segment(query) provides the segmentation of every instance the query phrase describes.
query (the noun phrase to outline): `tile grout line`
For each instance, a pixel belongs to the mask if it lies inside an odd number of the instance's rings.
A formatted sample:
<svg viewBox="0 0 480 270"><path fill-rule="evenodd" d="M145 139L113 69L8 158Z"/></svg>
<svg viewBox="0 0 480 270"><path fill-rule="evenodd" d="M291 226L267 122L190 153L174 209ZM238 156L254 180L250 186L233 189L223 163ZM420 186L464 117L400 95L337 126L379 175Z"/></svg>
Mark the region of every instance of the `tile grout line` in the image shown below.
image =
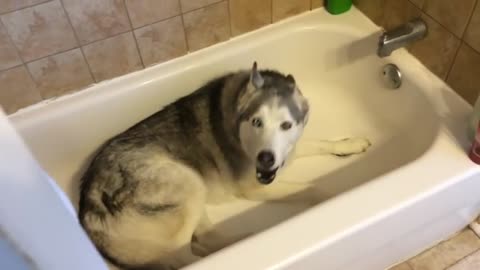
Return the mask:
<svg viewBox="0 0 480 270"><path fill-rule="evenodd" d="M413 256L414 257L409 258L405 261L404 261L412 270L416 270L415 269L410 263L411 260L426 252L427 252L444 243L449 241L460 234L463 230L460 231L460 232L445 240L440 242L433 246ZM480 251L480 247L478 247L472 251L469 253L468 253L459 259L455 262L447 266L444 270L448 269L448 268L453 266L461 261L466 258L470 256L479 251ZM470 230L471 229L466 229L466 230ZM474 238L478 238L477 236Z"/></svg>
<svg viewBox="0 0 480 270"><path fill-rule="evenodd" d="M454 56L449 64L448 70L445 76L444 82L448 84L447 82L449 78L454 65L456 61L461 48L465 43L463 40L460 40L460 42L457 48L456 49Z"/></svg>
<svg viewBox="0 0 480 270"><path fill-rule="evenodd" d="M27 68L24 60L21 54L20 55L20 51L15 43L14 43L12 38L11 37L10 33L9 33L7 28L0 18L0 27L4 27L2 28L5 29L5 32L7 36L7 38L10 42L13 47L19 58L21 63L0 71L1 72L24 65L26 69Z"/></svg>
<svg viewBox="0 0 480 270"><path fill-rule="evenodd" d="M190 46L187 35L186 31L184 15L186 15L181 11L182 12L180 16L181 18L182 25L184 38L185 38L185 42L187 47L187 50L186 55L190 53L191 51Z"/></svg>
<svg viewBox="0 0 480 270"><path fill-rule="evenodd" d="M80 51L85 62L87 66L88 71L91 77L93 83L97 82L96 81L96 80L91 69L91 67L86 57L81 44L80 39L76 30L71 21L70 15L68 13L64 5L63 0L60 0L61 5L63 10L64 11L68 22L72 30L78 45L78 49L80 49ZM58 54L54 54L56 55L60 54L59 52Z"/></svg>
<svg viewBox="0 0 480 270"><path fill-rule="evenodd" d="M0 13L0 15L4 15L12 13L26 9L34 7L39 5L46 4L46 3L56 1L54 0L49 0L39 3L34 4L25 6L24 7L9 11L2 13Z"/></svg>
<svg viewBox="0 0 480 270"><path fill-rule="evenodd" d="M234 33L233 28L234 30L233 24L233 20L231 14L232 16L232 6L231 1L234 1L232 0L228 0L228 6L230 18L229 17L229 22L231 34L231 37L234 37Z"/></svg>
<svg viewBox="0 0 480 270"><path fill-rule="evenodd" d="M188 41L188 36L185 25L185 20L184 16L199 10L206 9L214 6L215 5L219 5L225 3L227 4L227 12L228 22L230 25L230 14L229 1L227 0L220 0L197 9L192 10L184 13L182 11L182 22L188 51L187 54L202 49L212 46L219 43L225 42L231 39L232 35L231 26L229 28L229 37L225 40L213 43L213 44L208 45L205 47L199 48L195 50L191 50L190 45Z"/></svg>
<svg viewBox="0 0 480 270"><path fill-rule="evenodd" d="M64 53L75 50L76 49L80 49L80 47L75 47L73 48L67 49L59 51L53 54L48 55L40 57L24 63L25 64L27 65L34 62L45 59L49 57L52 57L57 56Z"/></svg>
<svg viewBox="0 0 480 270"><path fill-rule="evenodd" d="M2 73L13 70L13 69L18 68L26 65L22 63L23 64L21 64L7 68L0 71L0 73Z"/></svg>
<svg viewBox="0 0 480 270"><path fill-rule="evenodd" d="M462 46L466 45L468 46L467 42L465 41L464 40L465 35L470 24L474 13L476 8L478 4L478 0L475 0L475 2L471 11L464 30L463 31L463 32L460 39L460 43L451 62L447 73L445 78L445 82L447 82L450 76L456 61L459 53ZM475 50L474 50L475 52L477 51Z"/></svg>
<svg viewBox="0 0 480 270"><path fill-rule="evenodd" d="M197 8L184 12L183 11L182 9L181 11L182 14L186 14L196 11L212 6L220 3L225 1L227 0L217 0L216 2L208 4L204 6ZM181 1L180 2L181 4Z"/></svg>
<svg viewBox="0 0 480 270"><path fill-rule="evenodd" d="M273 0L270 0L270 20L269 24L273 24Z"/></svg>
<svg viewBox="0 0 480 270"><path fill-rule="evenodd" d="M470 13L466 24L465 27L462 32L461 37L462 41L464 39L465 35L470 24L474 13L478 3L478 0L475 0L475 2Z"/></svg>
<svg viewBox="0 0 480 270"><path fill-rule="evenodd" d="M469 257L480 250L480 247L478 248L464 256L459 259L455 262L449 265L445 268L446 270L459 263L468 257Z"/></svg>
<svg viewBox="0 0 480 270"><path fill-rule="evenodd" d="M39 89L36 81L30 71L28 67L28 62L25 61L23 56L21 54L19 49L11 37L11 35L8 30L8 29L0 18L0 22L1 26L3 26L7 35L8 40L9 39L21 61L21 64L2 71L2 72L23 66L32 82L35 87L33 90L37 92L41 99L42 100L44 99L42 94ZM47 2L43 3L41 4L46 4ZM0 16L0 17L4 17L2 16L4 15ZM31 60L34 61L36 60Z"/></svg>
<svg viewBox="0 0 480 270"><path fill-rule="evenodd" d="M453 33L429 14L427 12L423 11L423 7L422 9L419 9L422 15L426 16L439 25L443 30L447 32L455 38L455 39L460 41L460 43L456 50L455 55L453 58L453 59L448 68L448 70L446 74L445 75L445 79L441 79L445 82L447 82L449 76L454 63L461 46L463 44L463 40L460 38L459 38ZM417 8L419 8L415 6L416 5L413 5Z"/></svg>
<svg viewBox="0 0 480 270"><path fill-rule="evenodd" d="M141 56L134 31L135 30L142 28L180 16L184 32L185 40L187 44L188 53L191 52L189 47L187 36L185 29L185 25L183 15L206 8L220 3L224 1L218 1L212 4L207 5L200 8L194 9L187 12L179 14L166 18L135 28L132 26L127 7L126 9L128 18L132 29L131 30L123 31L112 36L96 40L86 43L82 45L80 41L77 33L71 22L70 17L63 4L62 0L59 0L64 11L67 19L72 29L77 42L77 47L71 48L64 50L59 51L53 54L48 55L33 59L29 61L24 61L20 54L16 45L12 42L22 62L23 63L3 70L1 71L6 71L22 65L26 66L30 63L37 61L42 60L46 58L56 56L63 53L77 49L80 49L83 57L88 67L90 74L96 83L95 75L94 77L90 64L87 59L84 52L84 47L92 44L110 39L125 34L129 32L133 32L134 38L136 43L137 51L139 52L142 63L145 66L143 62L143 58ZM231 13L229 0L224 0L228 5L228 16L230 27L230 40L233 36L232 21L231 17ZM38 4L38 5L45 4L48 2L54 2L52 1L49 1ZM10 40L10 34L9 36L8 31L5 26L5 28ZM271 22L265 26L273 23ZM273 1L271 1L271 2L273 6ZM181 0L179 3L181 4ZM25 7L24 9L29 7ZM273 15L273 9L272 12Z"/></svg>
<svg viewBox="0 0 480 270"><path fill-rule="evenodd" d="M129 23L131 29L130 31L134 40L136 49L137 49L138 57L140 58L142 66L142 69L145 69L146 66L145 65L143 57L140 51L138 43L137 38L134 32L136 30L133 26L133 23L132 23L128 8L127 7L126 0L123 1L123 2L125 10Z"/></svg>
<svg viewBox="0 0 480 270"><path fill-rule="evenodd" d="M23 64L26 64L52 56L53 56L75 49L80 48L87 64L89 64L84 54L83 48L94 43L95 43L119 36L128 32L133 32L138 29L153 25L154 24L172 19L178 16L181 16L183 26L184 30L185 39L188 47L188 41L185 29L185 25L183 15L188 14L195 11L212 6L223 1L218 1L214 3L206 5L197 9L193 9L189 11L184 13L182 12L179 14L162 19L142 26L134 28L131 22L130 18L128 14L128 9L126 9L128 18L131 26L130 30L120 32L114 35L96 40L88 42L84 44L81 43L70 19L68 13L64 7L63 2L59 0L64 11L66 15L68 21L73 30L74 35L77 40L78 47L68 49L57 52L53 54L30 60L31 61L24 61L20 54L19 55L21 59ZM230 8L228 9L229 15L231 38L233 34L231 24ZM44 4L55 1L55 0L44 2L39 4L30 6L31 7ZM18 49L14 43L12 43L17 51L18 53ZM228 4L229 4L229 0L225 0ZM178 0L180 4L180 6L182 1ZM272 25L272 22L268 23ZM25 9L30 7L25 7ZM9 68L4 70L9 70ZM8 30L5 28L7 31L8 34ZM21 65L17 65L17 67Z"/></svg>
<svg viewBox="0 0 480 270"><path fill-rule="evenodd" d="M182 1L178 0L176 1L180 1L179 4L180 8L180 12L177 14L156 20L153 21L137 27L134 27L132 22L131 25L132 31L146 27L157 23L166 21L182 15L186 14L206 8L224 1L229 1L227 0L220 0L216 2L197 8L184 12L182 11L181 2ZM104 39L96 40L88 43L84 45L86 45L90 44L94 42L106 39L105 37ZM130 16L128 10L129 9L126 9L129 17L130 23L131 21Z"/></svg>
<svg viewBox="0 0 480 270"><path fill-rule="evenodd" d="M180 13L173 16L170 16L166 18L143 25L139 27L135 28L131 25L131 29L124 31L122 31L118 33L108 37L102 38L88 42L84 44L78 43L82 44L78 47L82 47L82 48L97 42L104 41L111 38L116 37L131 31L131 32L135 32L133 31L139 29L149 26L150 26L157 23L166 21L174 18L178 16L182 16L184 14ZM128 15L128 11L127 9L127 13ZM206 6L211 6L209 5L208 5ZM199 10L197 9L196 9L194 10ZM46 58L44 57L43 57L41 58ZM191 11L187 12L188 13Z"/></svg>
<svg viewBox="0 0 480 270"><path fill-rule="evenodd" d="M480 54L480 51L479 51L473 47L465 41L462 40L463 44L463 45L468 47L475 52L475 53Z"/></svg>
<svg viewBox="0 0 480 270"><path fill-rule="evenodd" d="M228 21L230 34L229 40L230 39L233 37L232 25L231 22L232 21L231 16L230 4L230 0L226 0L227 4Z"/></svg>
<svg viewBox="0 0 480 270"><path fill-rule="evenodd" d="M418 7L412 0L408 0L408 1L421 11L423 13L424 13L423 10L423 8L425 4L425 2L422 3L421 7Z"/></svg>
<svg viewBox="0 0 480 270"><path fill-rule="evenodd" d="M421 9L419 9L423 15L427 16L428 17L436 23L444 30L448 32L448 33L452 35L457 39L461 40L461 38L459 38L447 28L436 19L432 16Z"/></svg>
<svg viewBox="0 0 480 270"><path fill-rule="evenodd" d="M423 9L420 9L423 14L429 17L442 27L442 28L446 30L451 34L458 39L462 40L462 35L458 36L449 29L448 30L447 26L446 26L431 15L429 14L424 10L425 4L424 4L422 8ZM412 5L416 6L415 4ZM465 30L466 29L462 30L465 31Z"/></svg>
<svg viewBox="0 0 480 270"><path fill-rule="evenodd" d="M472 13L464 33L465 35L466 31L466 30L470 24L473 17L473 14L475 10L479 4L478 2L480 1L480 0L476 0L476 2L473 9ZM473 50L477 53L480 54L480 51L479 51L472 46L466 41L463 40L463 37L462 39L463 43L466 47L467 46Z"/></svg>

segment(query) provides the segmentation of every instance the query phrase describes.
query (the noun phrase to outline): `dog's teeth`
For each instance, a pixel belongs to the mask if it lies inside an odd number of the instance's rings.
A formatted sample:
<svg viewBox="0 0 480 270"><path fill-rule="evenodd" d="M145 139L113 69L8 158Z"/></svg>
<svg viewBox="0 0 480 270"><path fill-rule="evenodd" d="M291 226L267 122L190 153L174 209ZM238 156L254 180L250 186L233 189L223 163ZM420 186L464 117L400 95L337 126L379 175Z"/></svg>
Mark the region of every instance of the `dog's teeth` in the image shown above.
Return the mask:
<svg viewBox="0 0 480 270"><path fill-rule="evenodd" d="M257 173L257 177L260 178L261 177L261 173Z"/></svg>

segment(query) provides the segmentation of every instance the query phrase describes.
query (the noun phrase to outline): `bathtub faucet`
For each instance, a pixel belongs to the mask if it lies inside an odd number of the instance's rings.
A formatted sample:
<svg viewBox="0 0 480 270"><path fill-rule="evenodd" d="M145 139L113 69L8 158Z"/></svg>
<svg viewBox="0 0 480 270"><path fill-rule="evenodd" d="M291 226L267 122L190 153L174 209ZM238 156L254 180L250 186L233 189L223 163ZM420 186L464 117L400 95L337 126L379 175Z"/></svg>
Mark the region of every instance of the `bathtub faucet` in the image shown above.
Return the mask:
<svg viewBox="0 0 480 270"><path fill-rule="evenodd" d="M384 57L388 56L395 50L405 46L416 41L424 38L427 34L427 26L425 22L420 18L416 18L392 30L384 32L380 37L377 53L378 57Z"/></svg>

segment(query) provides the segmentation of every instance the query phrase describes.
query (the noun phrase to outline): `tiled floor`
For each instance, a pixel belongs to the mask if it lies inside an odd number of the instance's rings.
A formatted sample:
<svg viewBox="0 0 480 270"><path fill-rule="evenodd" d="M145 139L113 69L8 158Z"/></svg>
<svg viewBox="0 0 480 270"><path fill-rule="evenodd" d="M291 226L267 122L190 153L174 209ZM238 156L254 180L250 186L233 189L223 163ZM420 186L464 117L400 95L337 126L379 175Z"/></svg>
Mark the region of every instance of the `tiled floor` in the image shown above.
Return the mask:
<svg viewBox="0 0 480 270"><path fill-rule="evenodd" d="M391 270L480 270L480 238L471 230L467 228L450 239L443 242L405 262L390 269Z"/></svg>

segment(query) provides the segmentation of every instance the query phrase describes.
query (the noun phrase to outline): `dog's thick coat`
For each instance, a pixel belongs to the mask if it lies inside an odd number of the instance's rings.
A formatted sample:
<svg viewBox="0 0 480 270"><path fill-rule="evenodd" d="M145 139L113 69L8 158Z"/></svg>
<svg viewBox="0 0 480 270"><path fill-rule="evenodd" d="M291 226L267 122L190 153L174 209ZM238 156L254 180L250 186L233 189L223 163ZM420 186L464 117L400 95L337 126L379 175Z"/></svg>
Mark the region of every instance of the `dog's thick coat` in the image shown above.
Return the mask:
<svg viewBox="0 0 480 270"><path fill-rule="evenodd" d="M308 104L299 91L292 76L269 70L256 71L256 63L251 71L243 71L226 75L211 81L190 95L180 99L108 141L100 149L82 178L79 217L82 225L102 255L118 266L133 269L158 269L162 266L180 267L198 260L200 257L192 253L191 242L193 236L200 242L199 249L207 253L220 248L218 241L212 246L202 241L206 238L214 237L205 214L205 204L210 203L219 203L234 197L263 200L280 198L296 190L269 191L267 185L286 161L302 132L308 115ZM369 144L366 140L335 142L321 142L307 147L308 154L350 154L364 151ZM257 157L266 146L271 147L273 162L267 169ZM278 118L278 121L268 122L268 118ZM266 122L259 122L262 116ZM273 131L267 133L267 126Z"/></svg>

